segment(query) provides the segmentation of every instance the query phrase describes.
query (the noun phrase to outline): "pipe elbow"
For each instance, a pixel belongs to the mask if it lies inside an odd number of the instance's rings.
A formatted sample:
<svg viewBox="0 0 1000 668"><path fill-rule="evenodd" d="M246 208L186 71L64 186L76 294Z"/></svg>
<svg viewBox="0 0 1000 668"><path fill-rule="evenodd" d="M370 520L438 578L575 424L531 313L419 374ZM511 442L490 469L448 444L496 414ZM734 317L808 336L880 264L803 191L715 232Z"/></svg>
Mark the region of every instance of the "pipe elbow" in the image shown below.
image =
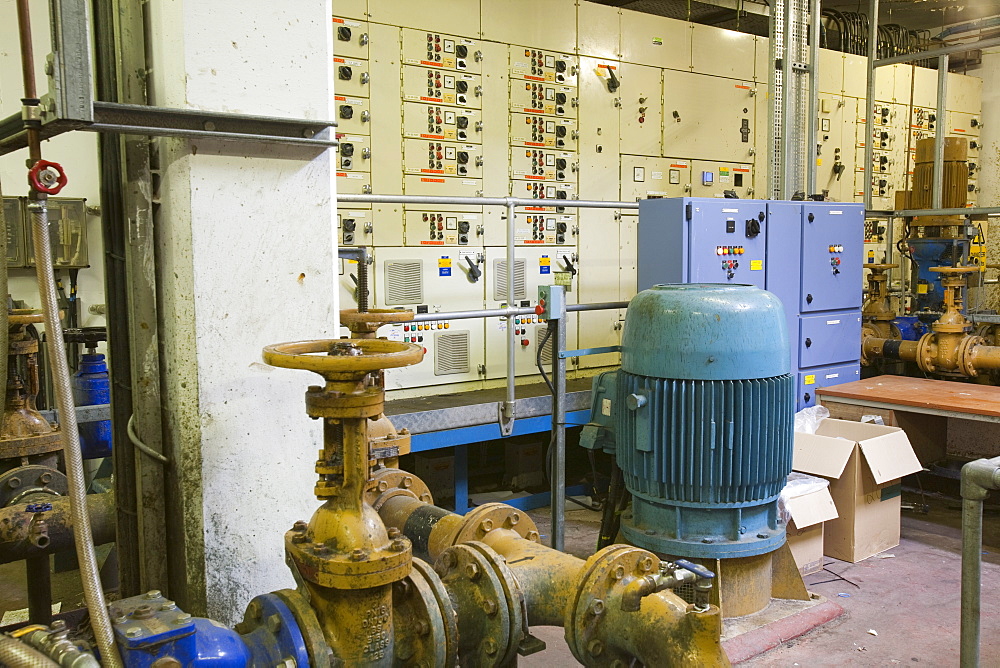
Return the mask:
<svg viewBox="0 0 1000 668"><path fill-rule="evenodd" d="M621 602L620 607L623 612L636 612L640 610L641 606L641 602L643 598L655 592L657 588L657 582L651 575L634 580L626 586L621 596Z"/></svg>
<svg viewBox="0 0 1000 668"><path fill-rule="evenodd" d="M981 459L969 462L962 467L961 476L961 495L965 499L982 501L987 497L990 490L1000 489L1000 456L989 460Z"/></svg>

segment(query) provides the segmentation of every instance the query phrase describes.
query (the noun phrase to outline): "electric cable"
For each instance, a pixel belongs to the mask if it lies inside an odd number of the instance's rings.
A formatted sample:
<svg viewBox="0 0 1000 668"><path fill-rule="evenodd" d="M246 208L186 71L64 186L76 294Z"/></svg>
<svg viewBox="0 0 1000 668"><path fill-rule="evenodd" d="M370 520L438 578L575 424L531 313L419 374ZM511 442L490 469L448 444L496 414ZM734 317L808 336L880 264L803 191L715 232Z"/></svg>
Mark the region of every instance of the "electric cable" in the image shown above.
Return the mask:
<svg viewBox="0 0 1000 668"><path fill-rule="evenodd" d="M127 425L127 432L130 442L141 452L165 465L169 464L169 459L156 451L142 441L137 434L134 427L134 413L129 418Z"/></svg>

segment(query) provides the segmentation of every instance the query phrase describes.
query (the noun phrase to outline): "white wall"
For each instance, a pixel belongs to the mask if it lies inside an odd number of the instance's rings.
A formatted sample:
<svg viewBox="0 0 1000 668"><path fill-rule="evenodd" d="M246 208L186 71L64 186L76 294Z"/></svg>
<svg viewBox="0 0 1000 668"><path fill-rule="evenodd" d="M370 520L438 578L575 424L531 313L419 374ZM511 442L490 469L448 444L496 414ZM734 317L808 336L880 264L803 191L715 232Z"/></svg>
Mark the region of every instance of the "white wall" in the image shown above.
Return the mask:
<svg viewBox="0 0 1000 668"><path fill-rule="evenodd" d="M982 119L984 124L981 132L982 146L979 157L983 168L978 179L982 189L979 198L979 206L1000 206L1000 48L984 50L982 63L979 69L969 73L983 78L982 107Z"/></svg>
<svg viewBox="0 0 1000 668"><path fill-rule="evenodd" d="M336 278L334 270L335 181L331 151L173 139L161 141L162 205L158 222L165 393L165 422L181 475L179 508L184 524L188 607L225 622L238 621L250 597L293 584L283 560L283 534L296 519L307 519L318 504L313 495L315 456L321 445L321 425L304 415L303 392L319 378L304 371L277 370L261 363L261 348L268 343L331 336L337 331ZM153 94L158 105L309 118L333 118L330 0L284 3L267 0L177 0L150 4Z"/></svg>
<svg viewBox="0 0 1000 668"><path fill-rule="evenodd" d="M43 158L60 163L67 172L68 182L59 197L85 197L89 206L98 206L100 201L97 143L97 134L79 132L59 136L43 143ZM23 91L15 0L0 0L0 118L20 111ZM79 272L80 326L101 326L105 324L104 316L90 314L88 310L91 305L104 303L104 259L99 216L89 215L88 232L90 267ZM32 26L38 87L42 95L47 89L47 80L42 69L46 55L51 51L47 2L31 2ZM5 196L23 196L27 194L26 168L27 150L0 157L0 188ZM33 269L11 269L10 274L10 291L14 298L25 300L30 306L39 307L40 303ZM69 288L67 279L64 283L68 294ZM69 276L64 269L63 276Z"/></svg>

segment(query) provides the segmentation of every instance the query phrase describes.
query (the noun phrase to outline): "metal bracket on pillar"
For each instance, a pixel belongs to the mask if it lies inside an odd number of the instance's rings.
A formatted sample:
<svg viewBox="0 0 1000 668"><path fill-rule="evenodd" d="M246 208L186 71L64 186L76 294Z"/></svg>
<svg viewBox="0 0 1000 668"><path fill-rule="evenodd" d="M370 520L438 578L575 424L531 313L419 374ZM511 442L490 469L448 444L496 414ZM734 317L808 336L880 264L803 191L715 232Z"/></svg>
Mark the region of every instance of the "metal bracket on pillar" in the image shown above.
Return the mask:
<svg viewBox="0 0 1000 668"><path fill-rule="evenodd" d="M503 401L498 403L498 424L502 436L509 436L512 434L515 422L516 406L516 401Z"/></svg>
<svg viewBox="0 0 1000 668"><path fill-rule="evenodd" d="M53 52L46 62L45 70L49 77L49 93L42 98L42 118L41 135L44 139L75 130L157 136L171 136L300 145L324 150L338 145L332 130L337 123L330 121L261 116L105 102L93 99L94 77L92 70L92 37L90 9L87 0L49 0ZM27 137L20 111L0 120L0 156L27 147Z"/></svg>

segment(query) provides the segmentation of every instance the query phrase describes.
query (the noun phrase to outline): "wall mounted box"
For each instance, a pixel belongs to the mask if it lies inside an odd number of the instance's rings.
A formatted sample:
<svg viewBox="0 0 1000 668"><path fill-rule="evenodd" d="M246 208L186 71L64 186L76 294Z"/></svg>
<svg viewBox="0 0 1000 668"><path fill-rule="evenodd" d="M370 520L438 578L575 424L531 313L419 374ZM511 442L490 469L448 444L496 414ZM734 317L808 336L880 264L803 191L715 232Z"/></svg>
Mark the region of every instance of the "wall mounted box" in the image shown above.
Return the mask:
<svg viewBox="0 0 1000 668"><path fill-rule="evenodd" d="M825 555L850 562L857 562L898 545L900 540L901 478L922 469L904 431L899 428L830 419L821 422L815 434L796 433L794 443L793 470L830 479L830 489L839 517L825 524Z"/></svg>

